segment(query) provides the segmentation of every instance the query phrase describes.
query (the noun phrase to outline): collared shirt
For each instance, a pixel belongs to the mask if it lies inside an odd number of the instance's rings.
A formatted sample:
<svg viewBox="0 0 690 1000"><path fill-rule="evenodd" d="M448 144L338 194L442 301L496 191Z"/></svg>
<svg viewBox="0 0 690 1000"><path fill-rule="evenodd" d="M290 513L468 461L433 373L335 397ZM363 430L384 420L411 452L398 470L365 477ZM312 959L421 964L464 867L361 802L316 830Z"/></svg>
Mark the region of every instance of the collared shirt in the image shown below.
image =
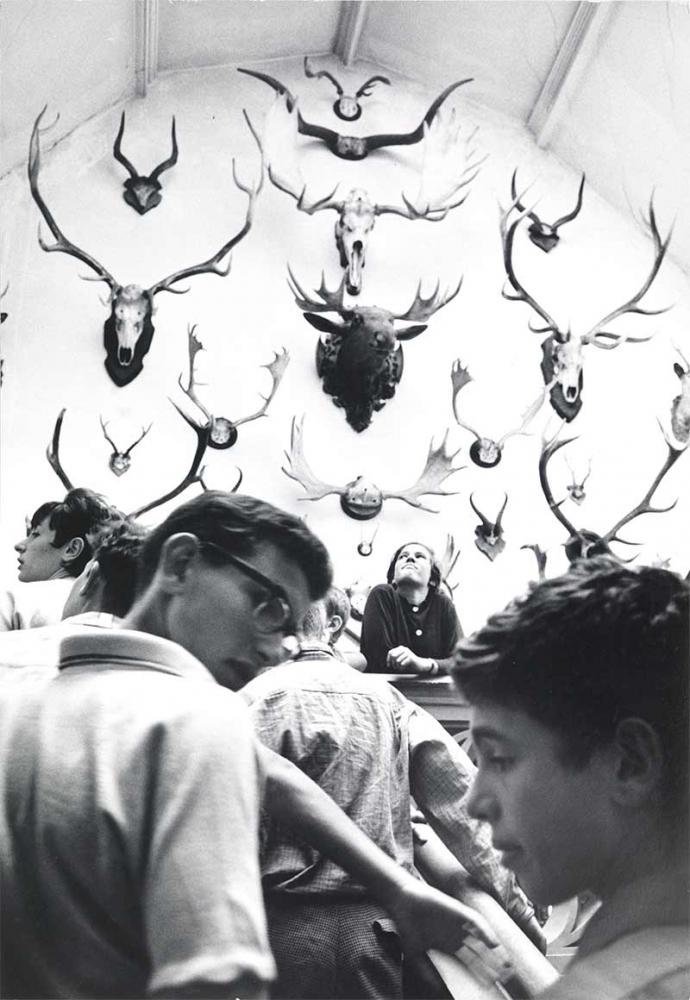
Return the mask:
<svg viewBox="0 0 690 1000"><path fill-rule="evenodd" d="M368 597L364 611L361 635L361 650L367 661L368 672L388 673L387 654L393 648L402 644L419 656L434 658L443 672L447 672L451 662L450 656L458 640L463 635L453 602L443 593L431 587L426 597L419 605L412 605L389 583L374 586Z"/></svg>
<svg viewBox="0 0 690 1000"><path fill-rule="evenodd" d="M150 635L121 629L83 629L62 641L59 677L0 698L0 822L2 989L3 996L58 997L141 997L155 991L188 989L193 984L226 985L244 975L266 982L273 977L274 965L267 943L257 853L260 777L256 746L245 707L233 693L217 686L204 666L176 644Z"/></svg>
<svg viewBox="0 0 690 1000"><path fill-rule="evenodd" d="M55 624L0 633L0 686L7 682L15 684L37 678L57 677L59 657L60 643L69 633L87 628L113 628L118 620L113 615L101 612L86 612L65 619Z"/></svg>
<svg viewBox="0 0 690 1000"><path fill-rule="evenodd" d="M469 818L463 801L476 769L467 756L437 721L380 678L358 672L337 659L330 648L314 644L307 648L308 659L302 662L293 661L263 672L240 691L249 705L258 737L271 749L292 761L325 790L376 844L410 872L413 866L413 848L410 818L410 793L440 837L482 888L493 894L516 920L533 910L491 844L490 827ZM266 821L262 849L262 874L266 891L361 894L365 891L341 869L270 820Z"/></svg>

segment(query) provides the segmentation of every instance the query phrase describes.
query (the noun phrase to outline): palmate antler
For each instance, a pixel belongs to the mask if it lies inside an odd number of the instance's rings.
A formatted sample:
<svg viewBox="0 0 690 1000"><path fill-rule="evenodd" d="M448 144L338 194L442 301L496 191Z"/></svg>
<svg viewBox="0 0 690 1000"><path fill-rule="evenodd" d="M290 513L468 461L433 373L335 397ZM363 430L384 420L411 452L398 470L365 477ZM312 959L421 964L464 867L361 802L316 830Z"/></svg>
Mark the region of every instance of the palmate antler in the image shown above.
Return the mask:
<svg viewBox="0 0 690 1000"><path fill-rule="evenodd" d="M291 428L290 451L285 453L287 467L283 466L282 471L290 478L301 485L306 492L306 496L299 498L305 500L319 500L331 494L342 495L347 488L330 484L319 479L312 470L307 461L304 453L303 432L304 415L300 418L293 417Z"/></svg>
<svg viewBox="0 0 690 1000"><path fill-rule="evenodd" d="M447 496L456 495L457 491L446 490L441 488L443 483L454 473L461 470L464 466L454 467L453 462L460 450L451 451L448 446L449 431L446 431L439 445L434 448L433 439L430 443L424 467L419 477L413 485L403 491L382 491L383 499L394 498L399 499L413 507L434 513L439 512L422 503L420 497L427 495Z"/></svg>

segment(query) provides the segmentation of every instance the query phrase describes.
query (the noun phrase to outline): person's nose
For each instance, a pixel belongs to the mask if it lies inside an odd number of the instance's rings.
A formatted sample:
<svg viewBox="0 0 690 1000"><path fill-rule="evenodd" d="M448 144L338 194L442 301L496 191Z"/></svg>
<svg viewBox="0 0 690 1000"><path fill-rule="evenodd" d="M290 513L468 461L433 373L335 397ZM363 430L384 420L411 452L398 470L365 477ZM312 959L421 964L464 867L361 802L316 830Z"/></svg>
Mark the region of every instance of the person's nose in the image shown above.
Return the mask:
<svg viewBox="0 0 690 1000"><path fill-rule="evenodd" d="M21 553L25 551L26 547L26 538L23 538L13 546L16 552Z"/></svg>
<svg viewBox="0 0 690 1000"><path fill-rule="evenodd" d="M488 782L480 769L476 773L466 799L466 808L469 815L475 819L492 823L496 819L498 805Z"/></svg>

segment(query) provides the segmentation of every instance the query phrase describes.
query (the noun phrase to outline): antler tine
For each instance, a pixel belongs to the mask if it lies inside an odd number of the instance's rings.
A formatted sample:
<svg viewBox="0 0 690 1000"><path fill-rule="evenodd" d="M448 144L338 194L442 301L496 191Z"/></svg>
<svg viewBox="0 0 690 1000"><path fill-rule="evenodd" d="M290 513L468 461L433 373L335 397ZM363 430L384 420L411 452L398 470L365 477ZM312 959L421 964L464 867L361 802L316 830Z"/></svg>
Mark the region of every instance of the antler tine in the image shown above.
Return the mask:
<svg viewBox="0 0 690 1000"><path fill-rule="evenodd" d="M300 500L318 500L332 493L341 494L345 491L342 487L332 485L318 479L311 469L305 457L303 443L303 430L304 414L301 418L293 417L291 428L290 452L284 452L289 467L282 467L282 471L290 478L301 485L308 494Z"/></svg>
<svg viewBox="0 0 690 1000"><path fill-rule="evenodd" d="M400 492L382 492L383 499L392 498L397 498L416 508L431 512L438 512L433 509L421 503L419 498L425 494L443 496L456 495L457 491L442 490L442 485L451 474L461 470L464 466L454 468L452 463L459 452L459 448L454 452L450 452L447 447L449 433L447 429L440 444L434 449L433 439L431 440L424 468L416 483L407 489Z"/></svg>
<svg viewBox="0 0 690 1000"><path fill-rule="evenodd" d="M500 532L501 523L503 515L507 506L508 500L508 492L504 493L505 498L503 503L498 514L494 525L496 533Z"/></svg>
<svg viewBox="0 0 690 1000"><path fill-rule="evenodd" d="M197 446L189 470L178 485L160 497L132 511L128 516L132 518L136 518L165 503L179 495L189 486L195 483L201 484L203 489L206 489L203 480L204 469L199 467L208 444L211 427L210 420L200 426L193 423L175 403L171 400L176 409L194 431L197 437Z"/></svg>
<svg viewBox="0 0 690 1000"><path fill-rule="evenodd" d="M317 300L307 295L297 280L288 263L288 283L298 305L303 311L316 312L337 311L342 313L343 307L345 284L345 277L341 281L337 290L331 291L326 284L324 272L322 270L320 287L317 292L322 301Z"/></svg>
<svg viewBox="0 0 690 1000"><path fill-rule="evenodd" d="M150 176L152 180L158 180L160 174L177 163L178 157L178 147L176 133L176 120L174 115L172 121L172 149L171 156L156 167Z"/></svg>
<svg viewBox="0 0 690 1000"><path fill-rule="evenodd" d="M547 397L555 382L555 378L548 383L546 383L540 391L536 399L528 408L525 412L518 428L508 431L503 435L498 443L499 448L512 436L523 435L527 433L527 428L542 407Z"/></svg>
<svg viewBox="0 0 690 1000"><path fill-rule="evenodd" d="M342 96L344 92L343 87L331 73L325 70L313 71L309 64L309 57L305 56L304 59L304 70L305 74L308 78L317 79L324 78L329 80L335 87L339 96Z"/></svg>
<svg viewBox="0 0 690 1000"><path fill-rule="evenodd" d="M654 479L650 487L638 504L626 514L608 531L602 536L602 540L607 543L614 541L622 542L626 544L633 544L617 538L618 531L628 523L640 515L648 513L664 513L673 509L677 503L677 499L667 507L651 507L651 500L653 495L670 469L687 448L675 449L664 434L668 450L666 458L661 468Z"/></svg>
<svg viewBox="0 0 690 1000"><path fill-rule="evenodd" d="M447 532L445 549L443 554L438 561L441 569L442 578L445 580L449 577L456 565L461 553L460 549L456 547L454 536Z"/></svg>
<svg viewBox="0 0 690 1000"><path fill-rule="evenodd" d="M483 527L487 528L492 527L492 523L478 508L475 504L473 498L475 493L471 493L469 499L470 505L475 513L480 519L482 523Z"/></svg>
<svg viewBox="0 0 690 1000"><path fill-rule="evenodd" d="M59 228L45 202L38 188L38 178L40 170L40 123L47 108L47 104L39 114L34 124L30 140L28 164L28 175L31 193L56 242L52 245L47 244L42 239L39 225L38 241L42 249L47 252L63 252L76 258L89 267L96 273L97 279L105 281L113 291L118 284L109 272L94 258L67 239Z"/></svg>
<svg viewBox="0 0 690 1000"><path fill-rule="evenodd" d="M473 380L468 368L463 366L460 359L456 359L453 364L451 371L451 379L453 395L452 404L455 419L458 425L473 434L477 440L481 440L481 435L473 428L462 420L458 414L457 403L459 393L463 387Z"/></svg>
<svg viewBox="0 0 690 1000"><path fill-rule="evenodd" d="M581 338L583 343L592 343L596 346L611 349L611 345L602 344L597 338L603 337L612 338L618 343L626 341L631 342L639 342L651 339L650 337L636 338L608 332L602 329L610 322L627 313L646 315L659 315L669 310L670 306L659 309L646 309L638 304L648 291L657 276L667 251L673 232L673 224L669 230L663 242L657 225L652 196L650 200L648 223L654 243L655 255L651 271L638 291L622 305L608 314L599 321Z"/></svg>
<svg viewBox="0 0 690 1000"><path fill-rule="evenodd" d="M458 294L461 288L464 276L461 276L460 280L452 293L447 290L443 295L439 296L440 280L438 278L432 295L426 298L421 294L422 280L419 280L413 303L404 314L394 314L393 318L403 321L408 320L418 321L427 319L437 311L455 298Z"/></svg>
<svg viewBox="0 0 690 1000"><path fill-rule="evenodd" d="M125 455L129 455L134 448L139 444L148 433L152 426L152 421L147 428L142 428L142 432L138 438L130 445L124 453Z"/></svg>
<svg viewBox="0 0 690 1000"><path fill-rule="evenodd" d="M508 228L507 221L517 204L515 200L508 209L501 216L500 227L503 249L504 266L507 278L516 295L509 295L503 287L502 296L510 301L522 301L529 305L544 321L547 326L536 328L529 324L530 331L538 333L557 332L558 326L551 316L543 309L518 280L513 267L512 258L514 237L518 226L527 213L526 209L521 212Z"/></svg>
<svg viewBox="0 0 690 1000"><path fill-rule="evenodd" d="M556 503L548 479L547 467L550 460L557 451L578 438L573 437L558 441L557 440L563 425L561 424L556 433L550 441L543 440L541 453L539 461L539 478L541 487L550 509L561 525L565 527L571 537L579 537L579 531L568 519L561 509L562 501Z"/></svg>
<svg viewBox="0 0 690 1000"><path fill-rule="evenodd" d="M112 448L115 453L119 450L109 435L107 431L107 424L103 420L102 415L99 415L100 422L103 434L105 438L108 443Z"/></svg>
<svg viewBox="0 0 690 1000"><path fill-rule="evenodd" d="M221 267L221 262L240 241L245 237L252 227L255 202L264 182L264 167L263 148L259 137L247 113L243 110L248 126L258 145L261 155L260 178L258 184L252 187L243 184L238 177L234 157L232 163L233 178L237 187L249 196L244 224L238 232L229 240L209 259L199 264L177 271L153 285L149 290L151 297L161 291L166 291L176 294L184 294L187 290L172 289L170 286L185 278L204 273L216 274L222 277L229 273L231 265L231 256L228 260L227 268Z"/></svg>
<svg viewBox="0 0 690 1000"><path fill-rule="evenodd" d="M583 171L578 193L576 204L573 211L560 218L553 223L553 230L556 231L559 227L568 222L574 220L581 210L583 199L583 192L586 175Z"/></svg>
<svg viewBox="0 0 690 1000"><path fill-rule="evenodd" d="M529 543L520 546L521 549L527 549L533 551L537 564L539 579L542 582L545 578L545 570L547 559L547 554L541 548L538 543Z"/></svg>
<svg viewBox="0 0 690 1000"><path fill-rule="evenodd" d="M60 437L63 420L67 409L63 408L58 415L54 429L52 438L46 450L46 457L52 469L58 476L67 491L74 489L74 485L66 474L61 464L59 457L59 451Z"/></svg>
<svg viewBox="0 0 690 1000"><path fill-rule="evenodd" d="M130 161L124 155L121 150L121 142L123 137L125 125L125 112L123 109L119 130L113 148L113 155L127 170L132 178L136 178L138 175L136 170Z"/></svg>
<svg viewBox="0 0 690 1000"><path fill-rule="evenodd" d="M295 199L297 208L307 214L311 215L320 210L333 209L340 212L343 202L339 199L335 199L334 196L340 184L336 184L329 194L309 205L306 198L307 185L300 174L300 180L304 182L299 190L291 184L289 179L278 173L270 163L267 170L270 181L278 188Z"/></svg>
<svg viewBox="0 0 690 1000"><path fill-rule="evenodd" d="M375 75L365 81L355 94L355 99L365 96L370 96L372 87L378 82L388 85L392 84L391 83L390 79L382 75Z"/></svg>
<svg viewBox="0 0 690 1000"><path fill-rule="evenodd" d="M266 411L276 392L281 382L289 361L289 354L285 348L281 348L280 353L274 351L274 359L267 364L260 366L269 370L272 380L272 385L267 397L262 396L263 404L258 410L250 415L234 421L235 427L266 415Z"/></svg>
<svg viewBox="0 0 690 1000"><path fill-rule="evenodd" d="M510 211L514 208L518 210L523 216L527 215L533 222L538 223L539 221L538 217L534 211L525 207L522 203L521 199L532 184L523 190L522 194L518 195L517 190L517 168L514 169L511 180L511 197L513 201Z"/></svg>
<svg viewBox="0 0 690 1000"><path fill-rule="evenodd" d="M200 350L204 350L202 342L196 337L195 332L198 324L188 325L187 331L188 339L189 369L188 384L186 389L182 382L182 373L178 378L178 384L187 397L199 408L204 415L208 423L211 424L213 418L211 413L202 403L196 394L195 383L195 357ZM173 403L176 407L181 415L193 426L197 426L194 422L190 421L177 405Z"/></svg>

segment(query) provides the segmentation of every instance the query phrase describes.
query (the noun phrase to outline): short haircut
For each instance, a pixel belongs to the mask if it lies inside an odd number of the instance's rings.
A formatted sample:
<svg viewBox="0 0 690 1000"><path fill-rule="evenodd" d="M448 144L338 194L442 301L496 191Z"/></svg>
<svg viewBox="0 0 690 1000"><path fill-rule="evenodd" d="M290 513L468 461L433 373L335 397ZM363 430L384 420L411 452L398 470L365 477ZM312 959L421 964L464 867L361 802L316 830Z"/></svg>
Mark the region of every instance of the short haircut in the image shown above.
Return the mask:
<svg viewBox="0 0 690 1000"><path fill-rule="evenodd" d="M350 617L351 609L350 601L345 591L332 585L322 599L312 604L306 613L298 631L301 638L321 638L328 620L336 614L342 619L342 624L338 631L330 635L329 641L332 646L341 635Z"/></svg>
<svg viewBox="0 0 690 1000"><path fill-rule="evenodd" d="M664 787L667 805L687 808L688 756L688 661L690 588L678 575L660 568L623 566L612 557L600 556L577 562L565 575L534 585L526 595L511 602L503 611L490 617L486 625L456 647L452 674L470 703L493 703L502 707L519 709L559 735L562 762L575 767L584 766L595 750L611 740L621 719L636 717L647 721L656 731L664 751Z"/></svg>
<svg viewBox="0 0 690 1000"><path fill-rule="evenodd" d="M301 519L259 499L246 495L210 490L179 506L160 524L151 530L142 547L139 564L138 587L140 593L150 584L157 568L163 543L171 536L180 532L189 532L195 535L201 543L210 542L236 555L250 555L259 544L266 542L274 545L282 554L296 563L305 575L311 600L320 599L331 584L332 572L329 554L320 539L314 535ZM203 549L203 557L210 563L220 565L224 562L222 553L212 549Z"/></svg>
<svg viewBox="0 0 690 1000"><path fill-rule="evenodd" d="M88 488L74 488L67 492L63 501L47 502L38 507L31 518L30 525L33 530L48 518L48 527L56 534L51 546L59 548L74 538L81 538L84 543L82 551L76 558L66 563L64 568L68 575L74 577L78 577L93 556L92 547L87 536L93 533L102 525L109 522L114 523L123 516L101 496Z"/></svg>
<svg viewBox="0 0 690 1000"><path fill-rule="evenodd" d="M101 611L123 618L129 611L136 597L138 560L148 529L132 521L126 520L103 532L94 545L94 558L98 561L99 575L102 585Z"/></svg>
<svg viewBox="0 0 690 1000"><path fill-rule="evenodd" d="M432 588L438 588L442 580L442 572L433 550L427 543L411 541L404 543L397 548L392 558L387 571L387 582L393 585L394 577L395 564L403 548L409 545L419 544L430 553L432 564L429 586Z"/></svg>

